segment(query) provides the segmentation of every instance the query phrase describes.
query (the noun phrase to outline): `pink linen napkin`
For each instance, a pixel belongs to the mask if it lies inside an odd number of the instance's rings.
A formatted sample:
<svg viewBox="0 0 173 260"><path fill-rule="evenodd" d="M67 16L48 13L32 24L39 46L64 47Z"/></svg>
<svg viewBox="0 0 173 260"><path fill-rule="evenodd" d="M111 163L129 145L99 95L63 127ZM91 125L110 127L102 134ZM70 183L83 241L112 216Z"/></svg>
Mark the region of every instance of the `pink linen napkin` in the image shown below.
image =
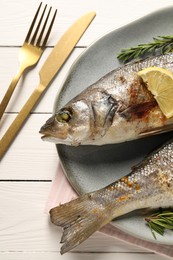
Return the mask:
<svg viewBox="0 0 173 260"><path fill-rule="evenodd" d="M62 204L71 200L77 197L77 195L71 186L66 178L60 165L59 164L57 172L53 181L52 184L50 192L45 209L46 213L48 213L50 209L60 204L61 203ZM110 224L108 224L99 231L105 234L116 238L127 243L129 243L148 250L168 257L173 258L173 246L160 245L137 238L122 231Z"/></svg>

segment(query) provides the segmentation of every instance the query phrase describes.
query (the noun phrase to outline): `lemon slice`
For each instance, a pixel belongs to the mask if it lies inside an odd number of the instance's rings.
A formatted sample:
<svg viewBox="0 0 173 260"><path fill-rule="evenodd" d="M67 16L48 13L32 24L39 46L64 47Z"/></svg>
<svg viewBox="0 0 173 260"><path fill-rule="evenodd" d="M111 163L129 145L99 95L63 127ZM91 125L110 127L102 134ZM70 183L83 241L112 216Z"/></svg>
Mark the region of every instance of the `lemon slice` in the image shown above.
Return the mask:
<svg viewBox="0 0 173 260"><path fill-rule="evenodd" d="M169 118L173 116L173 73L165 69L158 67L149 67L138 72L138 76L142 77L143 81L147 83L148 90L153 94L161 110L166 117L167 118Z"/></svg>

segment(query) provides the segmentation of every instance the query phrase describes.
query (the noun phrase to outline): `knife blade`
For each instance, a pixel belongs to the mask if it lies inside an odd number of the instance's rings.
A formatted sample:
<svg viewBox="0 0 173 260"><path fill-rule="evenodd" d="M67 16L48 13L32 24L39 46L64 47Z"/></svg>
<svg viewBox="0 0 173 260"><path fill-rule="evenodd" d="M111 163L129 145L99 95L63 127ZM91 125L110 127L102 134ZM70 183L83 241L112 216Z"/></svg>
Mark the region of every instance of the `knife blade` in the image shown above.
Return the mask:
<svg viewBox="0 0 173 260"><path fill-rule="evenodd" d="M47 89L51 82L66 60L83 34L90 24L96 15L96 12L90 12L79 18L64 34L55 46L49 55L42 67L39 73L40 81L38 85L33 92L14 120L0 141L0 159L1 159L14 139L24 123L29 115L31 111L38 101L43 93Z"/></svg>

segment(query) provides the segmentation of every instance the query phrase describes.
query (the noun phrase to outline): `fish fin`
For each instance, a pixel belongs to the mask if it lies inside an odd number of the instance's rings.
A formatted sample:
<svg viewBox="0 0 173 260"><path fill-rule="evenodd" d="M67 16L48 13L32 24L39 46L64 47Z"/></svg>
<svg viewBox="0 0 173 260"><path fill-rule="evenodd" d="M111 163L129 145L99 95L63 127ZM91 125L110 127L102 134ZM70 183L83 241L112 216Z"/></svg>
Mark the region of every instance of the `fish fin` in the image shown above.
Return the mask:
<svg viewBox="0 0 173 260"><path fill-rule="evenodd" d="M63 228L63 232L61 240L61 243L64 243L61 249L60 253L63 254L67 252L81 243L94 233L96 231L109 222L110 220L105 221L106 217L104 217L100 209L96 208L96 202L94 204L90 194L86 194L81 197L51 209L50 212L50 216L52 223Z"/></svg>
<svg viewBox="0 0 173 260"><path fill-rule="evenodd" d="M158 134L165 133L173 130L173 123L159 127L154 128L149 130L144 131L139 134L139 137L145 137Z"/></svg>

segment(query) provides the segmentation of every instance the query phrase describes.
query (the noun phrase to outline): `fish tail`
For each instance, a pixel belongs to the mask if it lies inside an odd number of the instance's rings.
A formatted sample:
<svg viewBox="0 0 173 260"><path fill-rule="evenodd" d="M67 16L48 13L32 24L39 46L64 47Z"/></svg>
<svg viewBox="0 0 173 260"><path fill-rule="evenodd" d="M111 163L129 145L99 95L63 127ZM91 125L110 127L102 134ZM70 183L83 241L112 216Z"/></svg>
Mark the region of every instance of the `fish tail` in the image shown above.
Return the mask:
<svg viewBox="0 0 173 260"><path fill-rule="evenodd" d="M63 254L67 252L81 243L85 240L95 232L110 221L103 213L103 208L101 207L99 208L97 203L92 199L91 192L81 197L56 207L50 210L50 216L52 223L63 228L63 232L61 240L61 243L63 243L60 253Z"/></svg>

